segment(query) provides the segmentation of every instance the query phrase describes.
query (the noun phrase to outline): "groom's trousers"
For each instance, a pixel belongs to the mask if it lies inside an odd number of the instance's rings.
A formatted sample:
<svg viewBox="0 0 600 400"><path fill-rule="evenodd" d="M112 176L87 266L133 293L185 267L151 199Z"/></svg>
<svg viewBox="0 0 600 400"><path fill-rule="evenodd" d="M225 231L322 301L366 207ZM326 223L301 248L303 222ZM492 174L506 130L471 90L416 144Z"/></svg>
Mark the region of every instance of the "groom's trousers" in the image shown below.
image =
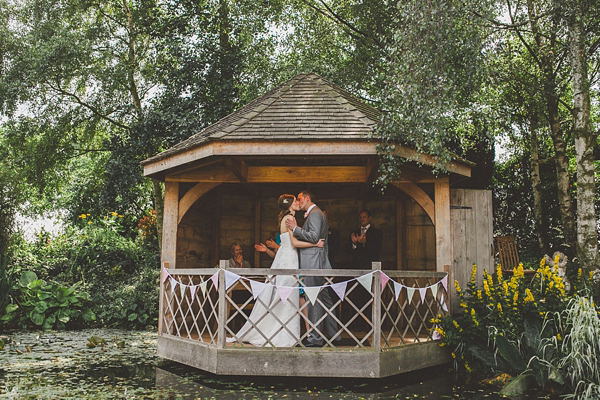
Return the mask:
<svg viewBox="0 0 600 400"><path fill-rule="evenodd" d="M315 322L321 320L326 313L325 307L332 314L336 311L332 310L333 302L331 294L331 289L328 287L324 287L319 293L318 298L313 306L309 301L308 313L308 317L311 322ZM317 330L327 335L330 340L341 341L341 336L334 337L338 331L338 326L336 321L331 315L327 315L324 320L315 325L316 329L312 329L307 339L311 343L318 345L321 345L325 342ZM311 276L313 277L306 277L305 282L306 286L321 286L325 285L325 277Z"/></svg>

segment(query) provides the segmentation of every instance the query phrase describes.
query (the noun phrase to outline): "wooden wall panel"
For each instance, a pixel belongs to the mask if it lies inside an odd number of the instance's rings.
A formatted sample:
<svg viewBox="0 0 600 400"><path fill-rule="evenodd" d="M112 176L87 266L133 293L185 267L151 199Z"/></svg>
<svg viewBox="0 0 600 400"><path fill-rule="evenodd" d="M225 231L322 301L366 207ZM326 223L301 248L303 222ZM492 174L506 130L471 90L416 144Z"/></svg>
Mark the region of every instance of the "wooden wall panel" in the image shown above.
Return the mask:
<svg viewBox="0 0 600 400"><path fill-rule="evenodd" d="M435 271L436 266L435 247L435 227L429 217L422 208L413 199L407 199L404 203L405 217L404 215L405 225L404 229L405 245L405 254L402 263L403 269L410 270L430 270Z"/></svg>
<svg viewBox="0 0 600 400"><path fill-rule="evenodd" d="M216 194L212 192L202 197L191 206L179 224L177 235L178 239L177 254L177 263L179 268L207 268L214 267L214 252L215 230L216 219L214 217L215 214Z"/></svg>

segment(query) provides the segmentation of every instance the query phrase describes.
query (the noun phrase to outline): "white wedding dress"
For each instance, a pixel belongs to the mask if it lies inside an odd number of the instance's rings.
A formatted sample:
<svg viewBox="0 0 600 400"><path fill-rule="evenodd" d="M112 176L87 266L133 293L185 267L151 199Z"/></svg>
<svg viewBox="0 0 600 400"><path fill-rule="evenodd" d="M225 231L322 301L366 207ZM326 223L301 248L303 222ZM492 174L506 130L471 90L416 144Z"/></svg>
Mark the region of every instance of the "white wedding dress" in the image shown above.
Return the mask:
<svg viewBox="0 0 600 400"><path fill-rule="evenodd" d="M228 338L227 341L231 342L236 340L240 342L248 343L258 346L291 347L299 341L300 333L300 317L298 313L299 305L299 289L293 289L285 303L282 302L276 287L281 286L294 287L298 285L294 276L279 275L275 277L275 282L265 286L257 298L248 320L237 333L235 338ZM299 269L298 253L292 244L289 233L280 234L281 244L270 269Z"/></svg>

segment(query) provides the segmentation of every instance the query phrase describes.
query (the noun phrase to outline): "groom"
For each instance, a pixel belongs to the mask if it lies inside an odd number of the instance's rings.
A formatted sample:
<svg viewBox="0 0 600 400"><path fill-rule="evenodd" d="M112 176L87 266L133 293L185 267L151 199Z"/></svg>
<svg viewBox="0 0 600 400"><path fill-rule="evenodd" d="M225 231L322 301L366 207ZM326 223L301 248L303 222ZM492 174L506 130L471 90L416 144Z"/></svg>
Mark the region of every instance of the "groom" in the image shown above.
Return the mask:
<svg viewBox="0 0 600 400"><path fill-rule="evenodd" d="M305 211L305 222L302 228L298 227L294 218L286 220L286 225L297 239L315 244L321 239L326 239L324 248L315 247L303 248L298 249L300 269L332 269L328 257L328 225L325 215L315 204L313 194L306 190L297 195L300 209ZM325 344L319 332L325 330L331 339L338 332L337 325L332 316L328 316L316 326L316 329L312 329L308 337L302 340L302 344L307 347L321 347ZM308 303L308 318L313 324L321 319L325 312L323 305L331 312L333 304L328 288L323 288L318 295L318 300L315 305ZM322 286L326 283L324 277L316 276L306 276L303 283L307 286ZM338 342L342 338L338 337L334 342Z"/></svg>

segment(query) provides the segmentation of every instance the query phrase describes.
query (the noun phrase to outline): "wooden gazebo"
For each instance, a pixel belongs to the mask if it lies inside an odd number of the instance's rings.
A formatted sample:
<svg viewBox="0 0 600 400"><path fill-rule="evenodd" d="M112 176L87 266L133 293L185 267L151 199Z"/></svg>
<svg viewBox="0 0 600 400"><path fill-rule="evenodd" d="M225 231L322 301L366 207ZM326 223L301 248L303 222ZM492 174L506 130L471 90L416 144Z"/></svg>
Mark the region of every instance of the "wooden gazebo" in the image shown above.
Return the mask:
<svg viewBox="0 0 600 400"><path fill-rule="evenodd" d="M351 230L358 226L357 214L366 207L374 213L373 223L382 230L384 237L380 268L406 286L421 287L431 285L450 272L450 278L466 283L472 262L491 268L492 247L491 197L489 192L451 189L453 183L470 178L472 163L457 158L446 166L448 174L435 176L431 171L437 160L408 147L397 146L396 153L407 160L402 166L402 180L394 182L384 196L372 187L378 167L377 142L368 138L380 117L379 111L337 86L314 74L302 74L279 86L183 142L143 162L144 175L165 182L162 262L172 279L162 279L159 352L162 356L218 373L244 373L239 363L224 360L232 354L225 343L225 335L234 333L229 313L232 307L240 316L250 304L236 305L223 287L203 296L204 303L196 296L176 291L171 285L191 287L208 281L220 260L229 258L229 246L234 241L242 244L245 257L255 267L250 271L237 271L240 276L261 276L266 279L271 260L263 254L254 252L253 245L274 236L277 231L276 198L283 193L296 193L308 187L317 196L317 204L329 212L330 226L340 231L342 242L336 252L338 270L329 278L356 277L369 271L346 271L350 259L343 249ZM368 309L353 308L364 318L371 319L370 340L361 340L351 332L350 325L343 333L356 339L351 347L375 347L382 333L376 325L382 313L397 311L408 319L407 308L396 304L385 311L373 292L373 300ZM365 376L383 376L446 361L448 355L441 353L432 359L432 328L425 317L421 320L424 330L415 330L402 338L426 336L430 361L410 367L369 368ZM328 375L309 361L305 368L294 368L296 375ZM425 315L441 312L440 298L431 298ZM265 367L262 372L254 369L247 374L278 375L281 370ZM189 354L199 351L203 348L202 362L189 360ZM401 296L398 300L409 308L419 309ZM336 373L340 376L362 376L361 372ZM397 321L392 324L398 333L402 323ZM269 352L272 361L277 363L277 353ZM195 317L203 310L203 324ZM382 348L378 346L376 358L380 360ZM443 296L446 301L451 294L449 289ZM412 318L405 326L416 324ZM340 359L337 353L332 362Z"/></svg>

